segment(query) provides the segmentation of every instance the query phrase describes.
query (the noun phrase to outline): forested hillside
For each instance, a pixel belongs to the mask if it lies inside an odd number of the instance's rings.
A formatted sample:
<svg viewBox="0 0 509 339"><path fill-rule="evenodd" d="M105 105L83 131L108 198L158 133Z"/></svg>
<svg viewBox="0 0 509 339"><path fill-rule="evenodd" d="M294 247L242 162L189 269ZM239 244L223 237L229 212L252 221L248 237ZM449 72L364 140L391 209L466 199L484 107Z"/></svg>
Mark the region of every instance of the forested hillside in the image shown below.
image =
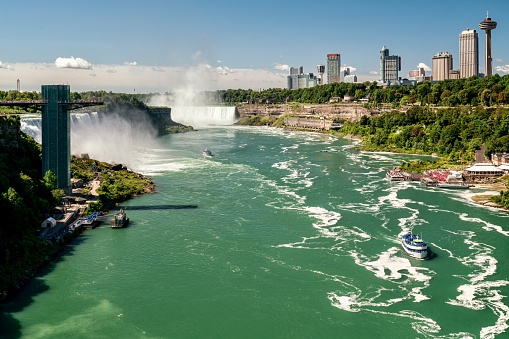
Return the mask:
<svg viewBox="0 0 509 339"><path fill-rule="evenodd" d="M471 110L463 108L432 109L428 107L414 106L405 113L395 111L375 117L364 116L358 123L345 122L342 133L360 136L363 140L363 147L368 150L388 150L417 153L436 154L447 158L451 161L458 161L469 162L474 160L474 153L482 144L486 145L486 154L489 158L491 153L509 151L509 110L504 108L485 108L481 107Z"/></svg>
<svg viewBox="0 0 509 339"><path fill-rule="evenodd" d="M12 288L21 283L43 263L47 261L50 256L54 251L54 245L42 242L37 236L37 230L50 211L58 203L51 193L56 181L51 180L47 175L44 181L41 171L41 148L33 139L19 130L20 119L0 116L0 215L2 219L0 223L0 299Z"/></svg>

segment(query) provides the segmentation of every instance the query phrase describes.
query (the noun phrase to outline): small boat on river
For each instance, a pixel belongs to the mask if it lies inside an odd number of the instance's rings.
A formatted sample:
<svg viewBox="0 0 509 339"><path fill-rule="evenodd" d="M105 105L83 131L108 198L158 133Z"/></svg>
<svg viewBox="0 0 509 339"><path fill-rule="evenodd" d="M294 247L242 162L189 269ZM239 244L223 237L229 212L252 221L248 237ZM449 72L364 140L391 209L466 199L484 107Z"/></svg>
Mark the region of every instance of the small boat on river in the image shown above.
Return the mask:
<svg viewBox="0 0 509 339"><path fill-rule="evenodd" d="M213 156L211 150L210 151L207 147L203 152L203 154L202 152L203 156L205 156L209 157Z"/></svg>
<svg viewBox="0 0 509 339"><path fill-rule="evenodd" d="M424 259L428 256L427 243L423 241L421 236L417 234L411 233L410 232L405 234L401 238L402 246L406 253L412 257L419 259Z"/></svg>
<svg viewBox="0 0 509 339"><path fill-rule="evenodd" d="M112 220L112 223L111 228L123 228L127 226L129 222L129 218L126 215L125 211L122 209L117 213L115 214Z"/></svg>

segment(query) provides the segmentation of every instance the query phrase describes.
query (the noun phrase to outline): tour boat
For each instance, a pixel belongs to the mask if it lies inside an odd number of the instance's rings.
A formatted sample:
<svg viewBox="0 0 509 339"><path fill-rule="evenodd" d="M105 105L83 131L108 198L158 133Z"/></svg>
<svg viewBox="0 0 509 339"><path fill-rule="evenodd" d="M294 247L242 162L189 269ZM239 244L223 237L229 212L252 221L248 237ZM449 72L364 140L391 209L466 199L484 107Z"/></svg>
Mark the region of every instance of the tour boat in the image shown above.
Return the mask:
<svg viewBox="0 0 509 339"><path fill-rule="evenodd" d="M406 253L412 257L419 259L423 259L427 257L428 253L427 248L427 243L423 241L421 236L413 233L406 233L401 237L402 241L402 246Z"/></svg>
<svg viewBox="0 0 509 339"><path fill-rule="evenodd" d="M112 224L111 227L114 228L123 228L127 226L129 222L129 218L126 215L125 211L122 208L119 213L115 214L112 220Z"/></svg>

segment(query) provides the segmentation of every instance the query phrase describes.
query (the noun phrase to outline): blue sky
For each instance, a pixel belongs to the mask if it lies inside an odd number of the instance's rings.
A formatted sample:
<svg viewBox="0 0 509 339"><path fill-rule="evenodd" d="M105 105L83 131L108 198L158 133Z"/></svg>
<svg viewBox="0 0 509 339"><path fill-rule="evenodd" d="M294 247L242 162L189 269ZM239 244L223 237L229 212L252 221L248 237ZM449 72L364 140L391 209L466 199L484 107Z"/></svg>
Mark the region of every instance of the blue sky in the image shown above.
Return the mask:
<svg viewBox="0 0 509 339"><path fill-rule="evenodd" d="M10 1L2 4L2 28L0 55L0 90L16 89L16 80L20 79L22 90L40 90L40 85L48 83L70 83L72 91L99 90L126 92L160 92L173 91L180 86L189 86L200 89L254 88L286 87L287 67L304 66L304 72L316 72L316 64L324 63L327 53L341 53L341 65L353 68L360 81L378 80L379 51L385 44L392 54L402 57L402 77L422 63L430 67L432 55L443 50L453 54L454 68L458 68L459 33L468 28L478 30L480 51L484 48L484 32L477 27L488 11L491 18L499 23L492 33L494 66L498 74L509 74L509 0L462 1L450 0L432 0L420 2L411 0L319 1L256 1L248 2L228 0L204 1L199 0L177 1L148 0L142 1L58 1ZM480 53L480 71L484 71L484 58Z"/></svg>

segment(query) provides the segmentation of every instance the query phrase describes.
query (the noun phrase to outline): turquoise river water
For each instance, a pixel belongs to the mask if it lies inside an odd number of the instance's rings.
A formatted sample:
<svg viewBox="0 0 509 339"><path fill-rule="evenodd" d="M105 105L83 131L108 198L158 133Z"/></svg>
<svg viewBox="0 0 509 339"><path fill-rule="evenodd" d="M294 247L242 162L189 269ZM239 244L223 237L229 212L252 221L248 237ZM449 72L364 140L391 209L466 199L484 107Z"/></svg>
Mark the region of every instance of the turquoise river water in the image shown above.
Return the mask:
<svg viewBox="0 0 509 339"><path fill-rule="evenodd" d="M158 192L141 196L122 204L131 220L128 229L111 229L107 222L93 230L84 232L62 255L27 286L22 293L3 307L1 337L8 338L398 338L508 338L509 296L509 213L475 205L470 199L476 190L452 190L427 188L415 182L396 183L387 181L385 171L417 156L358 152L349 141L321 134L294 132L263 127L215 127L190 133L169 135L159 139L153 148L138 148L136 170L153 178ZM411 228L429 243L431 258L427 260L412 259L402 251L398 237ZM212 149L213 157L202 157L204 147Z"/></svg>

